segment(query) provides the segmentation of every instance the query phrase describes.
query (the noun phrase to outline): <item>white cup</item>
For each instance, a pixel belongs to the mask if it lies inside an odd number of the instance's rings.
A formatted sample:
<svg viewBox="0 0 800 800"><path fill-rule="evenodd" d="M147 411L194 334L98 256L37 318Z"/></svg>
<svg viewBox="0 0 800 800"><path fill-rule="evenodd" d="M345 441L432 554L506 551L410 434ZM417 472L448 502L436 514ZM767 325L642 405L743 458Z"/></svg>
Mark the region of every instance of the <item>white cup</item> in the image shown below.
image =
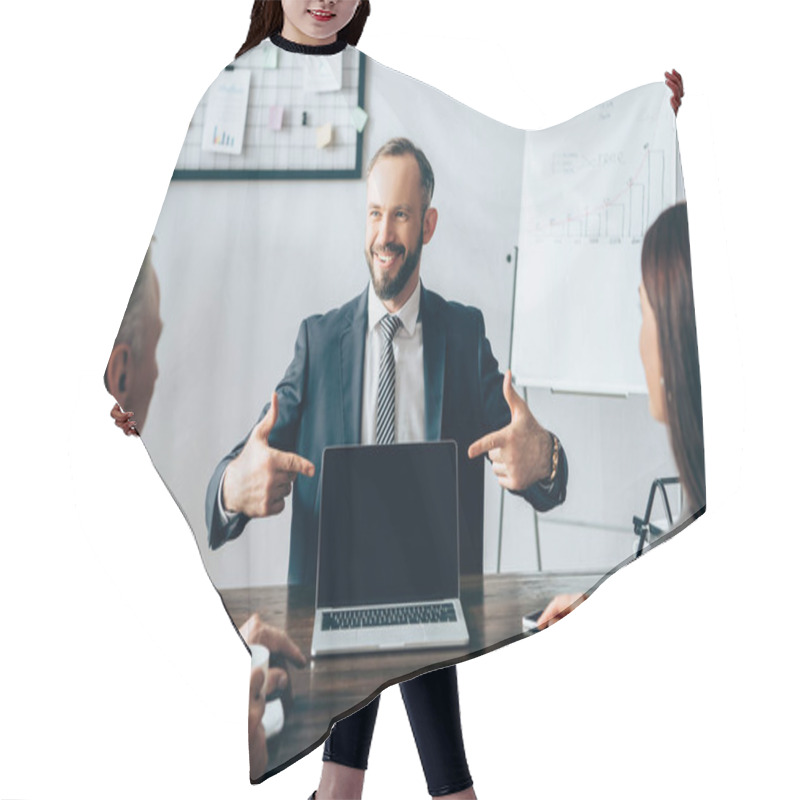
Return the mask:
<svg viewBox="0 0 800 800"><path fill-rule="evenodd" d="M285 719L283 704L280 698L276 698L267 702L262 720L265 731L265 736L268 740L282 731ZM249 646L251 651L251 669L262 668L266 676L269 668L270 653L268 648L259 644L254 644Z"/></svg>

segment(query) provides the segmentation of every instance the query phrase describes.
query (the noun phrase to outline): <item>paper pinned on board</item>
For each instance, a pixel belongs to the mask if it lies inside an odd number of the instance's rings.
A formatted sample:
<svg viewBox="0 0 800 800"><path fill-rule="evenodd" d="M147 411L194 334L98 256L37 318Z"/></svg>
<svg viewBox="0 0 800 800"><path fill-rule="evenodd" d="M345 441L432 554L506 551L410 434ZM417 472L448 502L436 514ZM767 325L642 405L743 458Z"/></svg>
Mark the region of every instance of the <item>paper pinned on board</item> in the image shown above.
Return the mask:
<svg viewBox="0 0 800 800"><path fill-rule="evenodd" d="M203 151L240 155L242 150L247 113L251 72L245 69L224 70L208 90L201 146Z"/></svg>
<svg viewBox="0 0 800 800"><path fill-rule="evenodd" d="M342 53L329 56L312 58L306 58L303 62L304 84L304 91L313 93L339 91L342 87L343 62Z"/></svg>

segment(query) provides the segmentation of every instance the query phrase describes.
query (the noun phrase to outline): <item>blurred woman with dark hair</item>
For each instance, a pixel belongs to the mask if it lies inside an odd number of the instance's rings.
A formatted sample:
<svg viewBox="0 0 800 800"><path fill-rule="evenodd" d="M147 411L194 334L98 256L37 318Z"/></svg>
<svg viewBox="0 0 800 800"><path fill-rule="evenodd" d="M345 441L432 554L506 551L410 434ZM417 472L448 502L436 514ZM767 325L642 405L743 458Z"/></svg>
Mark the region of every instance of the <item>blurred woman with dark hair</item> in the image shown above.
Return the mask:
<svg viewBox="0 0 800 800"><path fill-rule="evenodd" d="M697 517L705 510L705 470L701 390L686 203L681 203L664 210L647 232L643 243L641 260L642 280L639 289L642 317L639 347L646 378L650 412L655 420L667 425L673 454L678 470L684 497L681 522ZM538 626L541 630L562 618L586 599L587 594L564 594L554 597L539 619Z"/></svg>
<svg viewBox="0 0 800 800"><path fill-rule="evenodd" d="M685 499L683 516L687 519L705 506L705 482L701 391L686 204L682 203L665 210L647 232L642 249L642 283L639 288L642 311L642 327L640 337L640 352L646 373L651 416L668 426L672 449L680 477Z"/></svg>

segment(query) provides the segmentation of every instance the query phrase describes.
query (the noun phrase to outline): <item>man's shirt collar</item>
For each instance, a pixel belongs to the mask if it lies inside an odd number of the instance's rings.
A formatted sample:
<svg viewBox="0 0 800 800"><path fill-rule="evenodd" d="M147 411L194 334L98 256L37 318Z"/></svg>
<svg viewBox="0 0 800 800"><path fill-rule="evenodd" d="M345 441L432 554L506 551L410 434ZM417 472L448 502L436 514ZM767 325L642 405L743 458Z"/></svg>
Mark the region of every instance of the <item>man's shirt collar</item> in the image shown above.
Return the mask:
<svg viewBox="0 0 800 800"><path fill-rule="evenodd" d="M413 335L419 315L421 292L421 280L417 279L417 284L412 294L403 306L393 315L398 317L407 335ZM368 303L368 329L372 330L388 312L385 306L375 292L374 285L370 281Z"/></svg>

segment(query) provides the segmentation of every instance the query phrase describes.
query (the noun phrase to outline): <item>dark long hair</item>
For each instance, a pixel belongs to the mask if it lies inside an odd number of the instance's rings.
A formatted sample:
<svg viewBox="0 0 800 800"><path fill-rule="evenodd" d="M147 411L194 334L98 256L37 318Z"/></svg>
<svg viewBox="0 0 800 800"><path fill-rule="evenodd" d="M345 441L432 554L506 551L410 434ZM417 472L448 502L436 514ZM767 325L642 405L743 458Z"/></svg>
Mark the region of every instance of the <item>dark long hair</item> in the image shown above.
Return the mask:
<svg viewBox="0 0 800 800"><path fill-rule="evenodd" d="M255 0L251 12L251 21L249 30L245 41L237 53L236 58L240 56L274 34L282 32L284 21L283 10L280 0ZM350 45L354 46L358 43L368 16L370 12L370 0L361 0L353 18L338 34L338 38L344 38Z"/></svg>
<svg viewBox="0 0 800 800"><path fill-rule="evenodd" d="M692 514L706 506L705 474L701 390L695 314L693 295L687 209L686 203L679 203L663 212L648 230L642 246L642 278L648 299L655 313L666 398L667 421L672 448L686 497L688 513Z"/></svg>

